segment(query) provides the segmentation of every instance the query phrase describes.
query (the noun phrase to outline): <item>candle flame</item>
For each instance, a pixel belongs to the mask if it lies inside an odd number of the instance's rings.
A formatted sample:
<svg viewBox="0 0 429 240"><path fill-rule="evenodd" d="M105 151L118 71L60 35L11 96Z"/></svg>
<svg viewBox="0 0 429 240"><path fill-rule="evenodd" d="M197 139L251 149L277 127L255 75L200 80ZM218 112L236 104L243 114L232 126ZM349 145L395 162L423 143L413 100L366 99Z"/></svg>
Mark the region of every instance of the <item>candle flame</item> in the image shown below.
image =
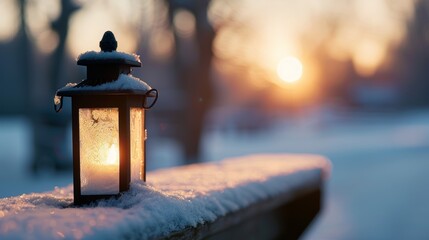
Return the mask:
<svg viewBox="0 0 429 240"><path fill-rule="evenodd" d="M113 165L118 165L119 163L119 150L116 144L112 144L109 149L107 158L105 162L106 164Z"/></svg>

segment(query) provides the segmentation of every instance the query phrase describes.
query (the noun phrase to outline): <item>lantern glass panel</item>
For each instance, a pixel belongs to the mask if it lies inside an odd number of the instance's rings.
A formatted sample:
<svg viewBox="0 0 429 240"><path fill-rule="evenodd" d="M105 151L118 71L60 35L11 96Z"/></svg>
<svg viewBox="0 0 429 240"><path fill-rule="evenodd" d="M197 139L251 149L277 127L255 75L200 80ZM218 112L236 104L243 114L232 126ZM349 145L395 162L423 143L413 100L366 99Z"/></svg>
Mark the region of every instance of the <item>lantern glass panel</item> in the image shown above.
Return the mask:
<svg viewBox="0 0 429 240"><path fill-rule="evenodd" d="M119 193L119 161L120 157L119 150L119 112L118 108L81 108L79 111L79 129L80 151L80 161L81 195L92 195L115 194Z"/></svg>
<svg viewBox="0 0 429 240"><path fill-rule="evenodd" d="M131 132L130 136L131 148L131 180L138 180L143 179L144 169L144 150L144 109L140 108L131 108L130 113L130 126Z"/></svg>

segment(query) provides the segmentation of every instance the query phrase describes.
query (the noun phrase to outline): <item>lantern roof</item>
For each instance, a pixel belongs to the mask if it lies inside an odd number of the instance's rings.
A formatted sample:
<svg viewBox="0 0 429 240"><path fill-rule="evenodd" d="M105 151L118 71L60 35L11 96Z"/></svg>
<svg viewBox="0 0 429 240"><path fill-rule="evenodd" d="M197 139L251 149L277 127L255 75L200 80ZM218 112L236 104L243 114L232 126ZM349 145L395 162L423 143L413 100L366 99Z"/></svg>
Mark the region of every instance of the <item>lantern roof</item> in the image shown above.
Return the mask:
<svg viewBox="0 0 429 240"><path fill-rule="evenodd" d="M131 94L144 95L152 89L147 83L131 75L120 74L117 80L94 86L90 85L80 86L85 80L80 83L69 83L65 86L59 89L56 95L61 96L86 95L96 94L117 95ZM147 96L152 97L152 93Z"/></svg>
<svg viewBox="0 0 429 240"><path fill-rule="evenodd" d="M99 44L101 51L99 52L93 51L89 51L82 54L78 56L77 60L77 64L85 66L93 65L108 64L115 64L126 65L134 67L141 67L141 62L139 56L135 54L130 54L122 52L117 52L116 50L118 45L114 35L111 31L106 31L103 36Z"/></svg>
<svg viewBox="0 0 429 240"><path fill-rule="evenodd" d="M140 57L135 54L130 54L116 51L117 46L117 42L112 32L107 30L104 34L102 39L99 44L101 52L89 51L82 54L77 58L77 64L87 66L87 78L79 83L70 83L58 90L56 95L62 97L62 96L89 95L93 94L102 95L145 95L149 97L155 97L154 92L148 84L141 80L131 75L131 67L141 67Z"/></svg>
<svg viewBox="0 0 429 240"><path fill-rule="evenodd" d="M84 66L92 65L107 64L121 64L128 65L134 67L140 67L141 63L139 55L120 52L115 51L109 52L100 51L100 52L93 51L89 51L79 55L77 59L77 64Z"/></svg>

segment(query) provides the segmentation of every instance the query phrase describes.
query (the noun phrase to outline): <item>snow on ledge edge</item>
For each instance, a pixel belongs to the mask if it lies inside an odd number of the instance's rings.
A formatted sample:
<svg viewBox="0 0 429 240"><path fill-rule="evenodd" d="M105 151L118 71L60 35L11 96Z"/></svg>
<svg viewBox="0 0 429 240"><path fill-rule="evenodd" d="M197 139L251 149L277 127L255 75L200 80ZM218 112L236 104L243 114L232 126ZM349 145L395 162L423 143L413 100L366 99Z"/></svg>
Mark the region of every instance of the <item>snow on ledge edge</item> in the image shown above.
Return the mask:
<svg viewBox="0 0 429 240"><path fill-rule="evenodd" d="M51 239L74 238L117 239L132 234L133 238L143 239L166 236L173 232L182 230L190 226L194 227L201 223L213 221L230 212L246 207L255 202L280 193L288 193L293 194L295 189L312 186L320 183L330 170L330 162L322 157L313 155L253 155L249 156L229 159L217 162L191 165L154 171L148 174L148 182L133 182L130 190L118 199L104 200L90 206L75 208L65 207L71 203L73 194L71 185L65 188L56 188L53 192L28 194L17 197L0 199L0 239L16 239L27 238L30 234L36 239Z"/></svg>

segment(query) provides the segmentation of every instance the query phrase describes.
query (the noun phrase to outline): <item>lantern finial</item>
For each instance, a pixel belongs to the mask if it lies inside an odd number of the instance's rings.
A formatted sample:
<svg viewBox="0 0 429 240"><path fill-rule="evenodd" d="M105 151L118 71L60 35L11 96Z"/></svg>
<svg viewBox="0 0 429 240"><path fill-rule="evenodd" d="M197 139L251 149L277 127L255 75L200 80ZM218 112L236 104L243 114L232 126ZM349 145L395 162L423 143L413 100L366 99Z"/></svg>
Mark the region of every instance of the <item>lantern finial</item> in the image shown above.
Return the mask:
<svg viewBox="0 0 429 240"><path fill-rule="evenodd" d="M114 35L111 31L106 31L103 36L102 39L99 44L101 51L105 52L109 52L116 51L117 47L117 42Z"/></svg>

